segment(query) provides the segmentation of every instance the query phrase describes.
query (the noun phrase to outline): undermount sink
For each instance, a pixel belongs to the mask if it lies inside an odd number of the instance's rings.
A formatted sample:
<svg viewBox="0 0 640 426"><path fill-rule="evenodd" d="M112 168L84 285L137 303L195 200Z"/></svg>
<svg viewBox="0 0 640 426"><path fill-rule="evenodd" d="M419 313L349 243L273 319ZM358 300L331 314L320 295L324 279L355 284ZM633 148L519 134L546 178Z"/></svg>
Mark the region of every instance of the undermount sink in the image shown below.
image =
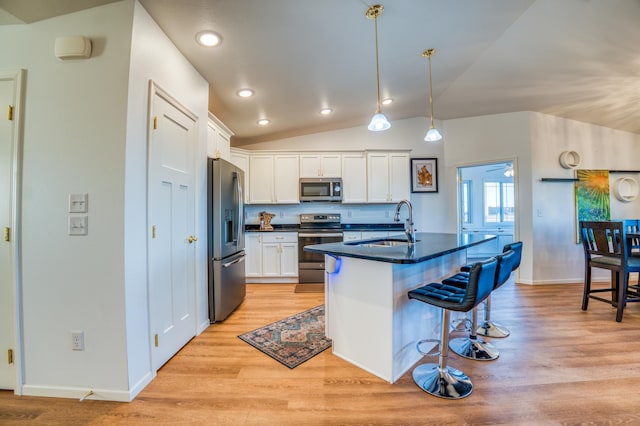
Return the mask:
<svg viewBox="0 0 640 426"><path fill-rule="evenodd" d="M369 248L374 247L389 247L408 246L411 244L407 240L395 239L379 239L381 240L367 241L358 241L347 243L345 244L350 245L357 245L363 247ZM418 242L419 240L415 241Z"/></svg>

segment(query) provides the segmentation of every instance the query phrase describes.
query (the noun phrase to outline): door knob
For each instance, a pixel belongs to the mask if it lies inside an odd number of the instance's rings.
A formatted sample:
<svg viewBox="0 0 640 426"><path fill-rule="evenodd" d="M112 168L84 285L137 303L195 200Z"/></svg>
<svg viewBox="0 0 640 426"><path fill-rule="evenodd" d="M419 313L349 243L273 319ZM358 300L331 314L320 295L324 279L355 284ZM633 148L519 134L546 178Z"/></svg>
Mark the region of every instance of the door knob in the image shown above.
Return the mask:
<svg viewBox="0 0 640 426"><path fill-rule="evenodd" d="M196 241L197 241L197 237L193 236L189 236L187 240L191 244Z"/></svg>

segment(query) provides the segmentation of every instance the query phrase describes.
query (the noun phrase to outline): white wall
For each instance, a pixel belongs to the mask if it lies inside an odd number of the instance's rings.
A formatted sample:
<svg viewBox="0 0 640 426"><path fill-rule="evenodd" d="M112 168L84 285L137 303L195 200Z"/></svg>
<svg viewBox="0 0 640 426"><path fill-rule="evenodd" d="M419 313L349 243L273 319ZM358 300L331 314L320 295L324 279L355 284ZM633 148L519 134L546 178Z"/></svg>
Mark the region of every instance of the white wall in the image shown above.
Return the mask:
<svg viewBox="0 0 640 426"><path fill-rule="evenodd" d="M131 400L151 379L146 263L146 203L148 86L151 78L199 117L196 177L196 235L206 236L206 128L208 84L183 57L139 4L133 0L127 0L27 25L0 26L0 39L12 41L1 45L0 68L27 70L26 87L23 173L22 232L22 281L24 394L80 398L91 388L98 399ZM78 34L91 38L94 44L91 59L60 61L53 56L55 36ZM89 235L84 237L67 236L68 193L89 193ZM206 238L202 238L197 250L197 314L201 330L207 323ZM83 330L85 334L85 351L71 351L71 330Z"/></svg>
<svg viewBox="0 0 640 426"><path fill-rule="evenodd" d="M410 154L412 158L438 158L439 185L439 193L411 193L411 200L414 210L414 224L419 232L456 232L455 211L449 210L451 196L455 200L455 179L452 183L443 178L444 167L443 150L446 140L434 143L426 143L423 139L429 124L428 118L417 118L393 121L390 129L383 132L372 132L367 130L366 123L356 127L247 145L241 147L250 150L284 150L307 151L386 149L404 149L411 150ZM256 218L255 213L262 210L284 212L281 217L274 219L273 223L295 223L297 212L325 209L324 211L336 211L343 214L343 223L354 223L392 222L395 204L383 205L321 205L313 203L311 206L303 205L292 207L288 206L269 209L269 206L247 206L249 223ZM436 126L442 126L437 121Z"/></svg>
<svg viewBox="0 0 640 426"><path fill-rule="evenodd" d="M151 343L148 324L146 250L147 222L146 210L147 144L149 81L152 80L198 117L198 144L196 148L196 227L194 235L200 237L196 247L196 271L197 317L200 332L209 325L207 296L206 219L206 130L208 107L208 84L170 41L140 4L135 2L129 82L126 159L125 174L125 268L127 332L129 367L129 385L133 390L146 380L145 374L149 372L149 347Z"/></svg>
<svg viewBox="0 0 640 426"><path fill-rule="evenodd" d="M451 193L457 192L455 186L457 167L474 164L493 162L502 160L514 162L516 193L517 221L515 225L515 239L524 242L522 263L519 269L519 279L522 283L531 281L533 273L531 231L531 149L529 131L529 114L525 112L449 120L444 123L444 133L446 137L444 152L446 167L446 180L451 183ZM450 199L449 212L451 210L454 221L457 216L456 209L457 201L454 194Z"/></svg>
<svg viewBox="0 0 640 426"><path fill-rule="evenodd" d="M22 265L23 361L26 394L76 395L75 389L92 388L117 393L128 388L127 371L127 349L124 337L125 323L123 264L125 126L132 2L121 2L27 25L0 26L0 37L3 41L0 68L26 68L23 174L21 261ZM90 59L62 61L54 57L54 43L57 35L88 35L93 41L93 54ZM69 193L89 193L89 236L67 236ZM84 330L86 351L71 351L71 330Z"/></svg>
<svg viewBox="0 0 640 426"><path fill-rule="evenodd" d="M574 184L570 182L540 182L541 177L574 178L574 171L561 168L558 156L565 150L577 151L582 157L581 169L640 170L635 163L640 153L640 136L625 132L537 113L522 112L452 120L445 121L447 178L453 182L455 178L455 168L459 165L503 160L516 159L516 172L518 219L516 226L516 238L524 242L523 258L519 273L519 282L534 284L580 282L584 279L584 260L582 247L576 243L575 228ZM634 218L640 217L640 200L624 204L611 195L611 215L613 219ZM609 280L609 274L604 271L594 271L594 279ZM624 175L613 174L609 177L611 182Z"/></svg>
<svg viewBox="0 0 640 426"><path fill-rule="evenodd" d="M574 184L569 182L540 182L541 177L575 177L574 171L562 168L559 162L561 152L569 150L578 152L581 157L580 169L620 170L640 170L640 166L637 160L640 156L640 136L625 132L537 113L531 113L531 143L534 148L532 160L534 171L532 178L533 226L533 261L534 267L532 281L536 283L581 282L584 278L584 258L582 246L576 243L576 217L574 191ZM611 194L611 219L640 218L640 200L627 203L619 201ZM610 274L603 270L594 270L594 279L606 280L610 279ZM610 174L610 186L618 177L634 175Z"/></svg>

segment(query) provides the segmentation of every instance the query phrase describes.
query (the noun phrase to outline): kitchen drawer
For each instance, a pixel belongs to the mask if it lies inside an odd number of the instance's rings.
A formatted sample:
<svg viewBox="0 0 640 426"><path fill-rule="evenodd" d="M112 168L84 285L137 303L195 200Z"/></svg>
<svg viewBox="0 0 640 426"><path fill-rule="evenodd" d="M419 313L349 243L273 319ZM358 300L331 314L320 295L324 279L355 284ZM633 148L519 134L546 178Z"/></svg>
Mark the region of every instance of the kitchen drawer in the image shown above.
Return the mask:
<svg viewBox="0 0 640 426"><path fill-rule="evenodd" d="M262 243L297 243L298 239L297 238L297 232L262 232Z"/></svg>

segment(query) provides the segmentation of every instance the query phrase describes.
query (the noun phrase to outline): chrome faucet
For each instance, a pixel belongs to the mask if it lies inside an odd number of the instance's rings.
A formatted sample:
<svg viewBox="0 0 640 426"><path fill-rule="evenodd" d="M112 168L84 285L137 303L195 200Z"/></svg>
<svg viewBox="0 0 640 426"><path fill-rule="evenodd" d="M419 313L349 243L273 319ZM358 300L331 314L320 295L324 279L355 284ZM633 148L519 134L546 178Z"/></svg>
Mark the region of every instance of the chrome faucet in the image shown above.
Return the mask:
<svg viewBox="0 0 640 426"><path fill-rule="evenodd" d="M409 215L405 222L404 231L407 237L407 242L410 244L414 244L416 241L415 231L412 216L412 206L409 200L404 199L397 203L394 219L395 222L399 222L399 213L402 206L404 204L407 206Z"/></svg>

